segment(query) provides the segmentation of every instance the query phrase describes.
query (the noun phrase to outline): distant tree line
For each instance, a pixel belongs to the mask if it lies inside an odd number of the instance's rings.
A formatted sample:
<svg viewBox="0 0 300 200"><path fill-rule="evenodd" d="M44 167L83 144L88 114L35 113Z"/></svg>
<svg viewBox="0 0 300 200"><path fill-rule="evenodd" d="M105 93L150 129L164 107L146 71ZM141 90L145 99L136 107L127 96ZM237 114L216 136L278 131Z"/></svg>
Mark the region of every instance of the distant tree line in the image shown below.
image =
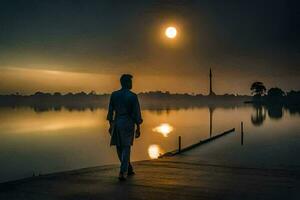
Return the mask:
<svg viewBox="0 0 300 200"><path fill-rule="evenodd" d="M265 86L262 82L255 82L251 85L250 89L253 95L253 97L252 101L255 103L275 104L282 104L299 105L300 103L300 91L294 91L294 90L287 92L283 91L281 88L275 87L268 89Z"/></svg>
<svg viewBox="0 0 300 200"><path fill-rule="evenodd" d="M58 110L64 107L70 109L75 109L79 110L81 109L88 108L92 109L101 107L103 108L107 107L108 101L111 94L98 94L94 91L87 93L83 92L75 93L68 93L64 94L57 92L52 93L38 92L34 93L36 94L28 95L13 94L7 95L0 95L0 106L29 106L35 108L39 110L47 110L51 109ZM229 94L212 96L199 94L191 94L185 93L181 94L177 93L173 94L167 91L166 92L158 91L151 91L149 92L143 92L138 94L142 107L152 108L156 108L160 107L165 108L189 107L198 106L218 104L218 105L225 104L235 104L242 103L247 100L250 100L250 96L242 95L237 95Z"/></svg>

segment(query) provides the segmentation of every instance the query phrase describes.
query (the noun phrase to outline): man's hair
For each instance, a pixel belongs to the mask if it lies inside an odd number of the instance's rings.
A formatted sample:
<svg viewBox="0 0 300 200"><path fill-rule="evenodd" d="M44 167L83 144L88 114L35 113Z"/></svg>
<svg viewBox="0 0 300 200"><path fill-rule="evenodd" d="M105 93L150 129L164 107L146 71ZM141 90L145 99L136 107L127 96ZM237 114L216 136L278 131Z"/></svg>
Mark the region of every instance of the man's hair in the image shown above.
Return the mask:
<svg viewBox="0 0 300 200"><path fill-rule="evenodd" d="M121 86L124 88L128 88L128 83L132 81L130 80L134 77L130 74L123 74L120 79Z"/></svg>

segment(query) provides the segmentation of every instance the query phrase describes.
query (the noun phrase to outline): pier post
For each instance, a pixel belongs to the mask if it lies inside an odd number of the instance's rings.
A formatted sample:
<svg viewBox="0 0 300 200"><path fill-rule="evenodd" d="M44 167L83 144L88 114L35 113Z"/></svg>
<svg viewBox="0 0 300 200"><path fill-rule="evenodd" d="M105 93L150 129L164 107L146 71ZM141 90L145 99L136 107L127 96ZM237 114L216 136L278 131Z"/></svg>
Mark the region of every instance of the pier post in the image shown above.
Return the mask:
<svg viewBox="0 0 300 200"><path fill-rule="evenodd" d="M181 136L179 136L178 139L178 153L181 153Z"/></svg>
<svg viewBox="0 0 300 200"><path fill-rule="evenodd" d="M243 127L243 122L241 122L241 145L243 145L244 136Z"/></svg>

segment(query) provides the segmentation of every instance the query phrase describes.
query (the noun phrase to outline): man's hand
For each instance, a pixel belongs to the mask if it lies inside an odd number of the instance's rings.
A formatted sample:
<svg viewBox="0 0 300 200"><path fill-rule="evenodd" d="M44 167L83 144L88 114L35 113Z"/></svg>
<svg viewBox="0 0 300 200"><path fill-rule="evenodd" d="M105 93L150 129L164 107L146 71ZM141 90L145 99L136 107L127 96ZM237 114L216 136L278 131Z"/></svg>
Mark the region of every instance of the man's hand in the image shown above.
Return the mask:
<svg viewBox="0 0 300 200"><path fill-rule="evenodd" d="M113 129L113 122L110 122L110 126L108 131L110 135L112 135Z"/></svg>
<svg viewBox="0 0 300 200"><path fill-rule="evenodd" d="M139 138L140 136L140 126L138 124L135 134L135 138Z"/></svg>
<svg viewBox="0 0 300 200"><path fill-rule="evenodd" d="M113 130L112 126L110 126L108 131L111 136L112 134L112 130L113 132L112 128Z"/></svg>

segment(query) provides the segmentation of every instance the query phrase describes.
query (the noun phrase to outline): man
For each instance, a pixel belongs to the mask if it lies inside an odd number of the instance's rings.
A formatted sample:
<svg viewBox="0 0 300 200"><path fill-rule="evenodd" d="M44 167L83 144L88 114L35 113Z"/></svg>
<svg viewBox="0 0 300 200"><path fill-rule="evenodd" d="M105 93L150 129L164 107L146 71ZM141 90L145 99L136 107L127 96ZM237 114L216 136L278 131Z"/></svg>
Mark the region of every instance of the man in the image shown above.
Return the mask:
<svg viewBox="0 0 300 200"><path fill-rule="evenodd" d="M140 125L142 122L140 107L137 95L129 90L133 89L132 88L132 75L128 74L125 74L121 76L120 80L122 88L119 90L112 93L110 100L108 112L107 119L110 125L109 132L111 136L111 145L116 145L117 151L118 156L121 163L119 177L120 181L126 180L125 175L129 176L135 174L132 167L130 163L130 153L131 145L133 145L134 135L135 133L135 138L138 138L140 135ZM136 130L134 129L136 125Z"/></svg>

